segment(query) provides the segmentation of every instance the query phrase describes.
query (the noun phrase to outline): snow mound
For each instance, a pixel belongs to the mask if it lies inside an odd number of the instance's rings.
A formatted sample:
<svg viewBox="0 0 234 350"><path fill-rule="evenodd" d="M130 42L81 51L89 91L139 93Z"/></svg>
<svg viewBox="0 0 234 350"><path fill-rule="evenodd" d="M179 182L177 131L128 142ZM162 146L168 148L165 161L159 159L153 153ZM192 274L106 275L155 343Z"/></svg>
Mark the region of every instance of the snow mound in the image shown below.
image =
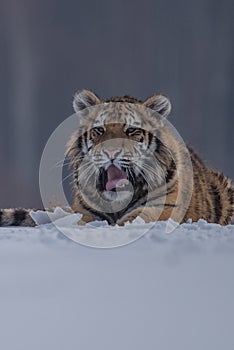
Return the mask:
<svg viewBox="0 0 234 350"><path fill-rule="evenodd" d="M192 219L188 221L188 223L180 225L170 219L165 222L145 223L139 216L131 223L126 223L124 227L121 227L117 225L111 226L105 221L95 221L85 225L78 225L77 223L81 217L81 214L71 214L58 207L53 212L37 211L35 212L31 211L30 215L38 226L48 223L47 229L55 229L74 241L91 247L106 248L111 248L121 246L135 241L145 235L147 235L147 238L157 239L161 236L162 239L167 240L180 239L182 235L182 240L185 241L188 236L189 240L194 239L203 239L214 238L223 240L228 233L233 230L233 225L223 226L216 224L209 224L204 220L200 220L196 223L192 223ZM222 237L220 237L220 231L222 231ZM49 224L52 220L54 224Z"/></svg>
<svg viewBox="0 0 234 350"><path fill-rule="evenodd" d="M67 227L76 226L77 215L65 215L57 210L55 224L48 223L39 215L36 219L39 225L34 228L12 227L0 228L0 310L1 348L5 350L53 350L76 349L89 350L150 349L171 350L234 350L233 326L234 322L234 272L234 225L224 226L209 224L202 220L198 222L182 224L170 234L165 233L167 222L158 222L150 226L139 221L120 228L110 227L105 222L93 223L82 228L83 236L91 236L92 232L99 232L97 236L105 237L109 234L134 235L134 229L145 233L132 243L115 249L93 249L74 242L61 233L56 226Z"/></svg>

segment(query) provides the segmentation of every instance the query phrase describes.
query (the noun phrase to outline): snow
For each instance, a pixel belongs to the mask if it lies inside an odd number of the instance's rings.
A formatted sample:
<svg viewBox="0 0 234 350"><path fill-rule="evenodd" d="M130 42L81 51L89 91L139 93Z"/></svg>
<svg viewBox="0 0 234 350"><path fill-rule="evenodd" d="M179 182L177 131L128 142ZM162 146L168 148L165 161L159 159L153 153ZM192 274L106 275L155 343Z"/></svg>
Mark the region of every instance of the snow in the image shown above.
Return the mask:
<svg viewBox="0 0 234 350"><path fill-rule="evenodd" d="M158 222L149 227L139 220L122 228L111 227L104 223L95 223L83 227L82 232L87 239L93 233L102 244L110 234L124 235L132 237L134 231L145 233L132 243L117 248L107 249L97 249L78 244L64 236L53 223L47 224L42 214L34 216L40 225L34 228L13 227L0 229L0 337L1 350L40 350L106 349L189 350L234 350L234 225L224 227L214 224L209 224L202 220L197 223L188 223L181 225L171 234L166 233L167 222ZM60 227L68 227L68 222L73 226L78 217L57 212L55 218Z"/></svg>

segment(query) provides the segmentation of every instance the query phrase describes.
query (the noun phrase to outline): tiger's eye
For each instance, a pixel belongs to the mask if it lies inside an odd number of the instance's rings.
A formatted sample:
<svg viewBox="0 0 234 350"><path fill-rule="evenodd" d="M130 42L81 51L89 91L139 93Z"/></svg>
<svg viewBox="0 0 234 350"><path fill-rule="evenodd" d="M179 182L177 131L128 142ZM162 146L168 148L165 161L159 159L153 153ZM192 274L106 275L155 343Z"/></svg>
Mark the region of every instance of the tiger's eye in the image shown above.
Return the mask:
<svg viewBox="0 0 234 350"><path fill-rule="evenodd" d="M138 135L142 134L141 133L141 129L137 128L136 128L131 127L127 129L126 132L127 136Z"/></svg>
<svg viewBox="0 0 234 350"><path fill-rule="evenodd" d="M103 135L105 131L103 127L95 127L93 130L95 131L97 135Z"/></svg>

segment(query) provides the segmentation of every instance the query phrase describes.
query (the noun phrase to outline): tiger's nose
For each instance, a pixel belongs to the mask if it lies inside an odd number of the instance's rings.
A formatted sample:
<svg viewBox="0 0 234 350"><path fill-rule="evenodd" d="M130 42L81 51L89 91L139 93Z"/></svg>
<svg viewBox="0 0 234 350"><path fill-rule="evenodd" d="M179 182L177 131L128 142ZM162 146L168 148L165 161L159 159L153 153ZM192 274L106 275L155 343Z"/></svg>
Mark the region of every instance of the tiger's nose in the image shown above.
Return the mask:
<svg viewBox="0 0 234 350"><path fill-rule="evenodd" d="M120 149L103 149L103 152L111 159L115 159L116 157L121 151Z"/></svg>

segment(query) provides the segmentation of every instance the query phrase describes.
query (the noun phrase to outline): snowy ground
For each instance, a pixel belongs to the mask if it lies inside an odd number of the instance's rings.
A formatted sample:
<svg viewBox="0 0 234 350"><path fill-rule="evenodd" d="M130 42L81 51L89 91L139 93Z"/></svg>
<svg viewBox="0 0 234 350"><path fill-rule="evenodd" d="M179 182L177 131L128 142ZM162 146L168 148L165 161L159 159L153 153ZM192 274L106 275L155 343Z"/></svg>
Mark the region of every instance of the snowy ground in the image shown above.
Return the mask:
<svg viewBox="0 0 234 350"><path fill-rule="evenodd" d="M223 227L201 221L197 223L182 225L171 234L165 234L166 222L158 222L142 237L133 243L115 249L100 249L90 248L73 242L61 234L51 224L41 225L36 228L0 228L0 348L4 350L78 350L94 349L107 350L143 350L234 350L234 226ZM143 223L137 223L128 228L119 229L121 233L147 228ZM105 235L112 229L104 225L100 230Z"/></svg>

